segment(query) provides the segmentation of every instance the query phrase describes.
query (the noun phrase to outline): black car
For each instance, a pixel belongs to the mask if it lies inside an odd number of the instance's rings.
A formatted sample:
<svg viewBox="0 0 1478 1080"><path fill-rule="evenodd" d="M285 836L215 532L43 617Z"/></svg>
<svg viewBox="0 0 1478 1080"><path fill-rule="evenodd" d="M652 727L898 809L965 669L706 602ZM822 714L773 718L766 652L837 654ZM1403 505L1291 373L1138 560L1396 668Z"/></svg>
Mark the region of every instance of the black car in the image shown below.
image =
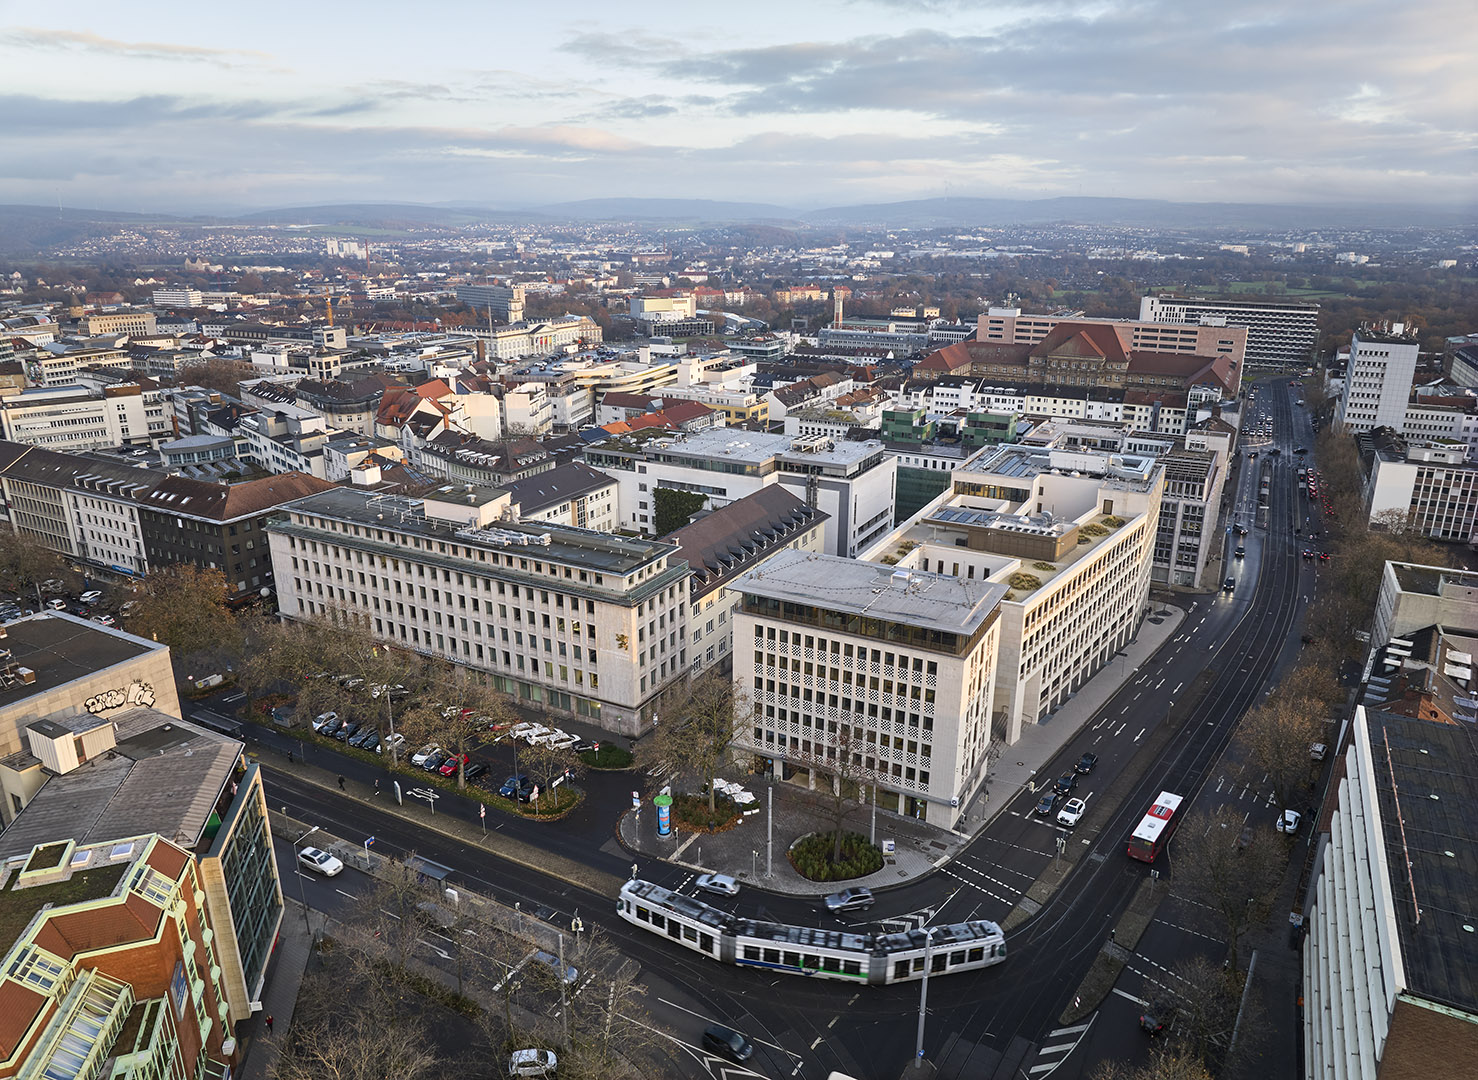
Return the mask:
<svg viewBox="0 0 1478 1080"><path fill-rule="evenodd" d="M702 1035L702 1045L706 1049L719 1054L733 1062L742 1064L753 1056L754 1046L743 1034L724 1026L715 1024L708 1027Z"/></svg>
<svg viewBox="0 0 1478 1080"><path fill-rule="evenodd" d="M363 726L361 722L355 721L348 721L340 726L334 733L334 737L339 741L346 742L356 734Z"/></svg>
<svg viewBox="0 0 1478 1080"><path fill-rule="evenodd" d="M1054 784L1054 791L1059 794L1065 796L1069 794L1076 788L1078 781L1078 776L1076 771L1064 774L1057 779Z"/></svg>
<svg viewBox="0 0 1478 1080"><path fill-rule="evenodd" d="M1050 816L1063 796L1055 790L1048 790L1041 797L1035 808L1035 813L1040 816Z"/></svg>
<svg viewBox="0 0 1478 1080"><path fill-rule="evenodd" d="M1235 526L1235 531L1238 536L1245 536L1248 534L1248 530L1246 526L1239 524Z"/></svg>
<svg viewBox="0 0 1478 1080"><path fill-rule="evenodd" d="M1306 448L1302 446L1294 447L1294 452L1301 455L1306 453Z"/></svg>
<svg viewBox="0 0 1478 1080"><path fill-rule="evenodd" d="M488 765L482 762L471 762L465 766L463 776L468 781L472 781L482 776L488 772Z"/></svg>
<svg viewBox="0 0 1478 1080"><path fill-rule="evenodd" d="M444 750L438 750L427 758L422 767L429 772L437 772L441 767L452 755Z"/></svg>
<svg viewBox="0 0 1478 1080"><path fill-rule="evenodd" d="M1245 557L1245 548L1239 545L1234 552L1234 556L1237 558L1241 558Z"/></svg>
<svg viewBox="0 0 1478 1080"><path fill-rule="evenodd" d="M319 729L318 733L322 735L334 736L343 725L347 722L345 718L336 717L336 718L327 722Z"/></svg>
<svg viewBox="0 0 1478 1080"><path fill-rule="evenodd" d="M1165 1022L1154 1014L1146 1013L1139 1016L1139 1025L1142 1031L1153 1037L1162 1035L1165 1030Z"/></svg>
<svg viewBox="0 0 1478 1080"><path fill-rule="evenodd" d="M1224 580L1223 587L1223 591L1230 592L1234 591L1235 583L1235 579L1229 576Z"/></svg>
<svg viewBox="0 0 1478 1080"><path fill-rule="evenodd" d="M1086 775L1091 772L1098 762L1098 756L1090 752L1085 752L1080 758L1074 768L1077 773Z"/></svg>

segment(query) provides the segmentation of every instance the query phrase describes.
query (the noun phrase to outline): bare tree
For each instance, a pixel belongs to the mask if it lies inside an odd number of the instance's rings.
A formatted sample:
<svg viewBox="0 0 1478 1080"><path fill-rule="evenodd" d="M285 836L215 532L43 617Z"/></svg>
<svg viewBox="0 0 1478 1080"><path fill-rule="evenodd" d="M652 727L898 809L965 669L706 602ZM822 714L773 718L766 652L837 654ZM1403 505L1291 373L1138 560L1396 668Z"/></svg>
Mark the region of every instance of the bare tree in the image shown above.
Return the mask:
<svg viewBox="0 0 1478 1080"><path fill-rule="evenodd" d="M224 574L220 570L198 567L189 563L176 563L153 571L145 580L129 624L132 632L168 645L174 654L182 657L216 648L234 650L240 641L239 624L224 605L229 591Z"/></svg>
<svg viewBox="0 0 1478 1080"><path fill-rule="evenodd" d="M1267 824L1244 825L1243 817L1233 808L1223 806L1211 813L1193 814L1180 829L1175 845L1174 877L1189 894L1219 912L1227 937L1232 967L1237 966L1239 938L1254 921L1265 918L1287 854Z"/></svg>
<svg viewBox="0 0 1478 1080"><path fill-rule="evenodd" d="M1273 787L1275 800L1280 808L1289 807L1295 789L1309 777L1309 748L1322 734L1321 705L1316 699L1277 694L1261 706L1248 713L1238 725L1237 737L1246 749L1252 763L1266 773Z"/></svg>
<svg viewBox="0 0 1478 1080"><path fill-rule="evenodd" d="M736 690L731 679L716 669L711 669L688 686L686 695L667 708L668 714L637 747L638 762L651 774L684 773L700 780L708 787L710 812L716 810L714 779L729 757L736 731L748 722L752 710L748 698Z"/></svg>
<svg viewBox="0 0 1478 1080"><path fill-rule="evenodd" d="M1241 995L1240 974L1196 954L1182 961L1172 970L1173 985L1158 990L1150 1005L1157 1016L1169 1020L1175 1036L1181 1048L1209 1065L1220 1066L1229 1051Z"/></svg>
<svg viewBox="0 0 1478 1080"><path fill-rule="evenodd" d="M1213 1080L1204 1063L1192 1053L1180 1048L1166 1048L1152 1054L1151 1060L1145 1065L1134 1067L1119 1061L1107 1061L1100 1064L1092 1075L1092 1080Z"/></svg>
<svg viewBox="0 0 1478 1080"><path fill-rule="evenodd" d="M877 749L876 745L869 746L863 742L863 728L833 721L828 723L824 739L820 728L813 729L813 738L802 741L800 749L787 751L787 758L793 764L810 770L817 789L823 793L832 827L833 846L832 863L840 862L845 819L856 806L865 781L876 778L876 774L869 766Z"/></svg>
<svg viewBox="0 0 1478 1080"><path fill-rule="evenodd" d="M539 790L540 796L547 797L555 793L557 780L562 776L567 780L571 779L585 767L576 754L568 748L554 746L544 741L519 752L519 768L527 770ZM540 812L538 798L535 802L536 813Z"/></svg>
<svg viewBox="0 0 1478 1080"><path fill-rule="evenodd" d="M39 585L48 580L58 580L69 588L75 585L77 576L61 553L50 547L34 534L7 529L3 530L3 540L0 544L0 588L26 596L33 596L38 604L42 601Z"/></svg>
<svg viewBox="0 0 1478 1080"><path fill-rule="evenodd" d="M408 699L400 715L401 730L411 742L435 743L456 756L458 787L466 786L465 771L468 755L486 740L490 731L500 726L510 725L518 719L512 700L508 695L494 689L486 679L471 675L463 668L435 668L419 693Z"/></svg>
<svg viewBox="0 0 1478 1080"><path fill-rule="evenodd" d="M393 1023L386 1023L384 1015L346 995L329 974L314 973L300 989L294 1025L284 1049L271 1068L273 1080L379 1080L390 1075L403 1080L420 1080L443 1075L443 1064L435 1050L435 1043L416 1016L398 1012Z"/></svg>

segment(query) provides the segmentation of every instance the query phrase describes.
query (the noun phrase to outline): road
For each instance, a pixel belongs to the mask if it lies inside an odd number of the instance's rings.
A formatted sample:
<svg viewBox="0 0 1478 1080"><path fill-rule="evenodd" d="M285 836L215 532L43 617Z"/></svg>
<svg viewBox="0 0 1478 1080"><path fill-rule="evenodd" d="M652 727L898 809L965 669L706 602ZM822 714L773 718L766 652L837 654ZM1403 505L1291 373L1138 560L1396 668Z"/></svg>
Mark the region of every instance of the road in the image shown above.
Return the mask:
<svg viewBox="0 0 1478 1080"><path fill-rule="evenodd" d="M1004 919L1056 856L1059 838L1074 852L1074 869L1041 908L1008 936L1011 957L1005 965L933 982L923 1048L941 1077L1082 1077L1102 1058L1140 1059L1146 1048L1134 1020L1148 991L1186 951L1219 949L1205 913L1181 901L1164 905L1117 988L1096 1015L1071 1026L1057 1021L1148 868L1124 857L1122 844L1158 791L1171 790L1191 797L1197 810L1232 801L1272 820L1265 792L1235 757L1224 756L1234 725L1297 657L1299 628L1318 570L1299 556L1306 499L1297 492L1295 444L1312 444L1305 416L1296 417L1285 383L1264 384L1260 406L1274 416L1275 434L1256 460L1244 459L1232 497L1233 522L1248 525L1244 559L1232 556L1238 537L1228 530L1226 560L1235 588L1197 601L1175 638L1115 694L1042 775L1064 774L1086 749L1101 757L1076 794L1088 798L1090 813L1075 831L1063 830L1032 813L1036 797L1022 794L955 861L934 875L882 893L867 921L919 924L975 918ZM717 1019L745 1031L758 1045L750 1070L757 1075L824 1078L833 1068L861 1078L897 1076L913 1057L917 986L859 988L779 976L772 979L705 961L615 918L610 899L509 865L485 849L465 845L303 782L273 764L268 755L269 802L348 839L374 833L380 854L417 853L454 869L452 879L510 904L546 909L565 926L576 910L642 965L652 1010L689 1047L706 1022ZM631 857L612 840L613 821L629 801L629 777L596 775L585 781L591 796L576 816L549 826L489 813L489 826L622 878L630 872ZM748 889L726 905L739 914L831 927L840 923L807 900ZM381 772L362 762L305 745L301 750L328 768L367 782ZM642 862L643 877L691 892L691 874L682 867ZM718 1065L684 1050L682 1075L721 1075ZM476 822L477 801L446 797L436 809ZM1174 844L1154 869L1174 877ZM285 749L296 741L271 732L263 742Z"/></svg>

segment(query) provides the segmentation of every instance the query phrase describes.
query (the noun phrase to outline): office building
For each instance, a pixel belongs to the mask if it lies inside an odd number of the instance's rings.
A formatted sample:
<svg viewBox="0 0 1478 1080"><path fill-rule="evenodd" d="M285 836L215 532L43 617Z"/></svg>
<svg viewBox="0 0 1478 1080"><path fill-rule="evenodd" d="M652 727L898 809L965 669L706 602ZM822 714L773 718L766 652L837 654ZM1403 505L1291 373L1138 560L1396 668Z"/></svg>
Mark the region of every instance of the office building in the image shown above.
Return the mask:
<svg viewBox="0 0 1478 1080"><path fill-rule="evenodd" d="M155 307L200 307L203 302L203 295L201 290L184 286L174 286L153 289L152 302Z"/></svg>
<svg viewBox="0 0 1478 1080"><path fill-rule="evenodd" d="M586 718L607 729L633 735L646 730L661 692L687 672L688 568L670 544L597 533L544 522L529 524L506 517L508 492L469 485L448 485L418 500L341 488L322 492L289 505L267 529L283 615L308 618L340 609L364 618L378 636L426 655L488 672L498 689L545 710Z"/></svg>
<svg viewBox="0 0 1478 1080"><path fill-rule="evenodd" d="M618 527L617 481L579 461L568 461L509 484L506 489L515 519L528 523L545 522L602 532L612 532Z"/></svg>
<svg viewBox="0 0 1478 1080"><path fill-rule="evenodd" d="M174 434L162 392L155 386L146 389L135 383L121 383L96 390L81 386L35 389L0 397L0 434L6 440L61 451L81 451L126 446L147 447Z"/></svg>
<svg viewBox="0 0 1478 1080"><path fill-rule="evenodd" d="M121 311L111 313L86 315L79 322L79 330L85 336L89 337L125 334L135 338L151 336L156 333L156 317L153 312L141 311Z"/></svg>
<svg viewBox="0 0 1478 1080"><path fill-rule="evenodd" d="M1414 379L1419 350L1416 338L1406 333L1400 323L1388 329L1363 328L1353 333L1344 389L1335 412L1335 421L1348 435L1359 435L1383 426L1402 431Z"/></svg>
<svg viewBox="0 0 1478 1080"><path fill-rule="evenodd" d="M1245 327L1247 332L1245 355L1248 364L1303 367L1311 361L1318 338L1319 305L1311 303L1202 298L1163 294L1141 298L1140 321L1146 323L1165 323L1228 328Z"/></svg>
<svg viewBox="0 0 1478 1080"><path fill-rule="evenodd" d="M93 569L125 576L141 576L160 566L183 562L222 571L233 596L240 597L274 585L262 525L282 504L332 486L328 481L297 472L231 484L210 482L90 457L0 443L0 489L13 530L38 537L54 550Z"/></svg>
<svg viewBox="0 0 1478 1080"><path fill-rule="evenodd" d="M1462 570L1388 561L1384 568L1371 631L1371 645L1378 647L1429 626L1448 626L1478 633L1478 573Z"/></svg>
<svg viewBox="0 0 1478 1080"><path fill-rule="evenodd" d="M678 546L678 556L692 567L689 610L691 673L695 677L714 665L729 669L734 617L741 596L732 586L737 577L764 564L771 556L784 549L819 553L823 548L825 514L778 486L770 486L704 515L661 539Z"/></svg>
<svg viewBox="0 0 1478 1080"><path fill-rule="evenodd" d="M733 747L754 770L812 787L876 786L878 806L947 828L955 825L985 778L991 740L991 705L1001 637L1001 604L1009 589L1005 584L916 569L904 569L786 549L740 577L731 587L742 596L734 617L734 686L746 696L751 715L740 728Z"/></svg>
<svg viewBox="0 0 1478 1080"><path fill-rule="evenodd" d="M1472 860L1463 856L1478 828L1478 757L1470 729L1474 723L1471 654L1449 655L1443 667L1457 669L1464 684L1458 716L1445 719L1356 705L1317 827L1312 882L1304 904L1301 984L1304 1075L1312 1080L1341 1076L1353 1080L1429 1076L1478 1059L1478 946L1468 913L1478 882Z"/></svg>
<svg viewBox="0 0 1478 1080"><path fill-rule="evenodd" d="M1478 466L1469 461L1465 444L1406 439L1389 432L1380 432L1363 440L1362 464L1367 468L1364 497L1368 519L1378 527L1406 527L1436 541L1471 543L1478 538Z"/></svg>
<svg viewBox="0 0 1478 1080"><path fill-rule="evenodd" d="M852 558L891 529L897 460L878 441L840 442L814 437L797 438L725 428L672 437L651 436L641 432L594 442L585 451L585 462L618 479L622 525L649 534L655 534L657 491L665 488L702 495L706 510L718 508L775 483L827 514L826 552Z"/></svg>
<svg viewBox="0 0 1478 1080"><path fill-rule="evenodd" d="M489 282L485 283L469 283L456 286L455 293L458 301L467 305L486 317L502 323L516 323L524 320L525 292L523 285L505 285Z"/></svg>
<svg viewBox="0 0 1478 1080"><path fill-rule="evenodd" d="M1133 638L1144 617L1152 575L1153 555L1165 485L1165 468L1153 456L1005 445L982 450L952 475L952 488L863 554L862 558L891 566L1007 585L1009 590L1000 603L1000 664L995 682L993 723L996 737L1008 744L1018 742L1025 724L1042 721L1107 664Z"/></svg>

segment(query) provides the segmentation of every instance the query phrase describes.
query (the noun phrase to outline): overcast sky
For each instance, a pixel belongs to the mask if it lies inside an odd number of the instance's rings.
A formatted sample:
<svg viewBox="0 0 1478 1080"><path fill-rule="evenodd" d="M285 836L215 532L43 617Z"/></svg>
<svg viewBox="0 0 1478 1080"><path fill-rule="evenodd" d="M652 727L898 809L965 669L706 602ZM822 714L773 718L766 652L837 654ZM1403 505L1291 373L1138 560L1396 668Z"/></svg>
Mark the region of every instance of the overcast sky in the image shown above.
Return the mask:
<svg viewBox="0 0 1478 1080"><path fill-rule="evenodd" d="M1187 201L1474 203L1478 25L1472 0L1217 0L1057 3L1046 0L749 0L740 3L418 2L93 3L0 3L0 201L148 210L231 210L328 202L463 202L509 208L600 196L689 197L765 202L800 208L950 195L1155 197Z"/></svg>

